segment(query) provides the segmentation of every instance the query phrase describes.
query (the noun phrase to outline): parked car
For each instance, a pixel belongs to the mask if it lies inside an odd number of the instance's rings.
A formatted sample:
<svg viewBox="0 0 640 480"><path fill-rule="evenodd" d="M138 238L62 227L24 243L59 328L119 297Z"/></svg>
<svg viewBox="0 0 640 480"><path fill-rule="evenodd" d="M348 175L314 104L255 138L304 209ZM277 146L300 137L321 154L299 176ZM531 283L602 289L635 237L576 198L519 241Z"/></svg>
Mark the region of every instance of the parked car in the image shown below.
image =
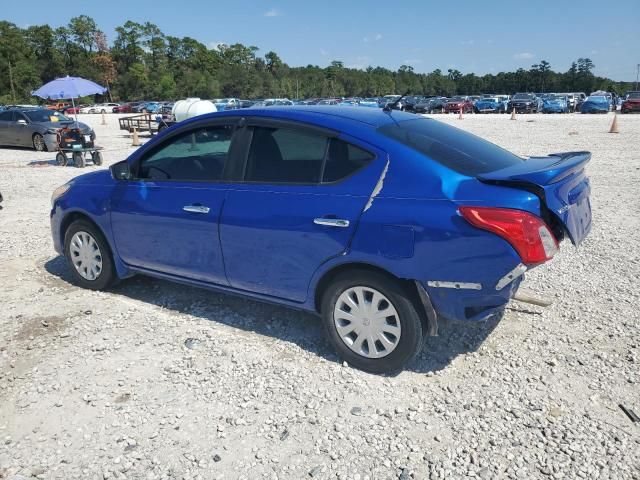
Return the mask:
<svg viewBox="0 0 640 480"><path fill-rule="evenodd" d="M70 106L65 108L62 113L66 115L74 115L80 113L80 110L86 106L84 105L78 105L74 106Z"/></svg>
<svg viewBox="0 0 640 480"><path fill-rule="evenodd" d="M469 113L473 112L474 107L473 103L468 96L455 96L450 98L444 106L444 113L458 113L461 111L464 113Z"/></svg>
<svg viewBox="0 0 640 480"><path fill-rule="evenodd" d="M330 98L328 99L323 99L318 102L317 105L338 105L342 100L338 98Z"/></svg>
<svg viewBox="0 0 640 480"><path fill-rule="evenodd" d="M417 104L416 103L415 109L415 113L427 113L431 114L436 113L444 113L444 108L449 99L445 97L434 97L425 99Z"/></svg>
<svg viewBox="0 0 640 480"><path fill-rule="evenodd" d="M542 113L569 113L569 104L568 99L566 95L558 94L548 94L543 100Z"/></svg>
<svg viewBox="0 0 640 480"><path fill-rule="evenodd" d="M625 113L640 112L640 91L630 91L625 94L624 99L621 106L621 113Z"/></svg>
<svg viewBox="0 0 640 480"><path fill-rule="evenodd" d="M113 113L133 113L133 109L138 106L141 102L129 102L112 108Z"/></svg>
<svg viewBox="0 0 640 480"><path fill-rule="evenodd" d="M511 112L515 108L516 112L521 113L536 113L540 111L542 107L542 103L540 99L531 93L515 93L511 98L508 105L508 111Z"/></svg>
<svg viewBox="0 0 640 480"><path fill-rule="evenodd" d="M582 105L580 111L582 113L608 113L611 108L610 100L606 96L600 95L590 95L585 101Z"/></svg>
<svg viewBox="0 0 640 480"><path fill-rule="evenodd" d="M375 97L369 97L363 99L359 102L359 106L371 108L378 108L379 98Z"/></svg>
<svg viewBox="0 0 640 480"><path fill-rule="evenodd" d="M114 108L120 105L117 103L100 103L102 104L97 104L84 108L86 109L81 109L81 113L95 114L98 113L114 113Z"/></svg>
<svg viewBox="0 0 640 480"><path fill-rule="evenodd" d="M9 146L30 147L38 151L57 151L57 132L60 128L75 125L75 121L56 111L40 108L14 108L0 112L0 145ZM95 138L95 133L87 124L77 122L82 134L90 137L92 142Z"/></svg>
<svg viewBox="0 0 640 480"><path fill-rule="evenodd" d="M482 98L476 101L474 107L475 113L505 113L506 109L505 104L497 97L490 97L488 98Z"/></svg>
<svg viewBox="0 0 640 480"><path fill-rule="evenodd" d="M110 168L79 176L55 190L52 197L51 228L55 250L66 257L73 280L85 288L100 290L138 273L245 296L321 314L328 337L342 358L354 367L373 372L397 371L414 358L423 346L423 335L436 335L439 317L465 321L478 321L500 313L519 288L525 272L552 259L565 235L579 245L591 228L589 185L584 168L591 154L579 151L525 160L478 137L435 120L395 111L345 107L302 106L212 113L186 120L168 129Z"/></svg>

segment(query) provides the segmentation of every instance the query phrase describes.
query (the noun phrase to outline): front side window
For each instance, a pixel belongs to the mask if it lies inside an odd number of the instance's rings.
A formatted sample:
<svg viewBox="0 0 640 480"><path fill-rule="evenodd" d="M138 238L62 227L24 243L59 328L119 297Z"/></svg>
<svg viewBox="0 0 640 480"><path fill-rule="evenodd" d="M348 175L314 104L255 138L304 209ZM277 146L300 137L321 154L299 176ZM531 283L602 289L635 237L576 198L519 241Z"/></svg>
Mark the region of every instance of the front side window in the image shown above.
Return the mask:
<svg viewBox="0 0 640 480"><path fill-rule="evenodd" d="M222 179L230 148L234 127L230 125L204 127L189 131L173 137L143 158L140 164L137 177L141 179L158 180L199 181L217 181Z"/></svg>

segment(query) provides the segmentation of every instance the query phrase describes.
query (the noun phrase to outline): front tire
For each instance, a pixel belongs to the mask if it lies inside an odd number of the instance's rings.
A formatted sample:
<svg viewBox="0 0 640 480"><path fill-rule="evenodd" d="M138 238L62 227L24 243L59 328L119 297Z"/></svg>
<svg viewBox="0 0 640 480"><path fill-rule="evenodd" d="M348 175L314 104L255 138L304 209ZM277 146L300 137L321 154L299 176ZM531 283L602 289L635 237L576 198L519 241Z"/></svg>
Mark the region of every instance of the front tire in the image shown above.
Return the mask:
<svg viewBox="0 0 640 480"><path fill-rule="evenodd" d="M35 133L32 139L34 151L35 150L39 152L46 152L47 148L45 143L44 138L41 134L37 133Z"/></svg>
<svg viewBox="0 0 640 480"><path fill-rule="evenodd" d="M95 225L83 219L72 222L65 233L64 246L64 253L75 283L84 288L95 290L103 290L113 284L117 279L113 265L113 258L109 247L100 230Z"/></svg>
<svg viewBox="0 0 640 480"><path fill-rule="evenodd" d="M321 309L323 322L329 339L340 356L353 367L372 373L389 373L398 371L416 357L422 347L423 331L421 318L411 297L411 293L398 281L379 273L360 270L339 274L323 294Z"/></svg>

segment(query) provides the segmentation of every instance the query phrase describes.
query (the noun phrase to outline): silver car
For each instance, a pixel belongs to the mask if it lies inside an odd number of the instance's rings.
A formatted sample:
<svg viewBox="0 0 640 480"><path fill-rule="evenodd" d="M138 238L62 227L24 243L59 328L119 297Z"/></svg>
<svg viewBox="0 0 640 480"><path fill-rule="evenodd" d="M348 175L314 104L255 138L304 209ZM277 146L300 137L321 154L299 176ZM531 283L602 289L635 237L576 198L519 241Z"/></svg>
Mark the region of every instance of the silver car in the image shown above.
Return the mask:
<svg viewBox="0 0 640 480"><path fill-rule="evenodd" d="M38 151L57 151L57 133L62 127L75 127L75 121L55 111L38 108L12 108L0 112L0 145L5 146L31 147ZM87 125L78 121L78 126L81 130L83 135L88 135L95 140L95 132Z"/></svg>

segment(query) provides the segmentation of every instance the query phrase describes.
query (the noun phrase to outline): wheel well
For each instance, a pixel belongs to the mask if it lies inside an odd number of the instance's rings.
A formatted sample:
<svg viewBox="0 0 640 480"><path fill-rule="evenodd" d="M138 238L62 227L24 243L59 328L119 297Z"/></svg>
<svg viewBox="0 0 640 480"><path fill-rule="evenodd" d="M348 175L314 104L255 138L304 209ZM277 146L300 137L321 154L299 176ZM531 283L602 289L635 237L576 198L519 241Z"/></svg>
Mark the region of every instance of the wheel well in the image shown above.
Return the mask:
<svg viewBox="0 0 640 480"><path fill-rule="evenodd" d="M393 280L398 282L406 288L413 298L417 298L417 292L415 288L414 282L397 277L386 270L382 268L368 264L362 263L350 263L337 266L325 273L317 284L315 291L315 310L320 314L322 299L324 293L335 277L345 272L354 271L375 272L383 275Z"/></svg>
<svg viewBox="0 0 640 480"><path fill-rule="evenodd" d="M90 223L106 238L102 230L88 215L78 212L73 212L64 217L61 223L60 230L60 235L61 245L65 246L64 245L65 235L67 230L72 223L77 220L82 220L86 221ZM108 243L107 241L107 246L109 246Z"/></svg>

